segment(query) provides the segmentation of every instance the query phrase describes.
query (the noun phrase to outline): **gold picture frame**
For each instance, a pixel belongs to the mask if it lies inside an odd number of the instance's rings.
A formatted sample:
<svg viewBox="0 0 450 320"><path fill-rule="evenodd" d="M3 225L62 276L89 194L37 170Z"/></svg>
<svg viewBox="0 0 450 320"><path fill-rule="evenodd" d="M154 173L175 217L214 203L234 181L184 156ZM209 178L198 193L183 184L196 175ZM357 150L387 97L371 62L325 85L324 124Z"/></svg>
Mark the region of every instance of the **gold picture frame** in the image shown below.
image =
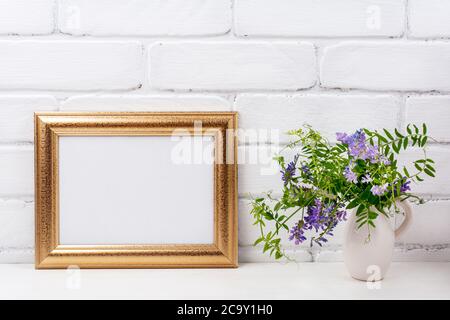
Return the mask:
<svg viewBox="0 0 450 320"><path fill-rule="evenodd" d="M101 112L89 113L46 112L35 114L35 239L35 265L37 269L66 268L70 266L77 266L81 268L196 268L237 267L237 140L235 132L237 128L237 112ZM59 239L59 215L58 156L59 136L168 136L178 129L186 130L191 134L199 134L195 125L201 121L201 134L214 135L214 215L214 244L165 244L147 245L137 244L115 245L61 245Z"/></svg>

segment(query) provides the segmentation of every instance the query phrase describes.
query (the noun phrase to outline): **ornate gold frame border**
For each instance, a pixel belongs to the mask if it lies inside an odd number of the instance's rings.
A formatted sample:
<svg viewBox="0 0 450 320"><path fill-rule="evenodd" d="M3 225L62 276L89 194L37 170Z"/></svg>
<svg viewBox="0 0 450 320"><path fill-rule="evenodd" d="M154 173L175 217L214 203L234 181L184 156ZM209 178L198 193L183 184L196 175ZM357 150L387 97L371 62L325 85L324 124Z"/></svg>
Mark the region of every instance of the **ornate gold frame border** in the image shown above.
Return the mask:
<svg viewBox="0 0 450 320"><path fill-rule="evenodd" d="M237 128L237 112L145 112L133 113L129 112L119 113L112 112L96 113L53 113L35 113L35 207L36 245L35 264L37 269L65 268L73 265L83 268L152 268L237 267L237 140L235 132ZM58 140L61 135L78 136L102 136L171 135L174 130L182 129L191 134L199 134L195 128L197 121L201 121L201 134L215 135L214 196L215 205L214 220L215 225L214 244L187 245L108 245L102 246L94 245L72 246L59 244Z"/></svg>

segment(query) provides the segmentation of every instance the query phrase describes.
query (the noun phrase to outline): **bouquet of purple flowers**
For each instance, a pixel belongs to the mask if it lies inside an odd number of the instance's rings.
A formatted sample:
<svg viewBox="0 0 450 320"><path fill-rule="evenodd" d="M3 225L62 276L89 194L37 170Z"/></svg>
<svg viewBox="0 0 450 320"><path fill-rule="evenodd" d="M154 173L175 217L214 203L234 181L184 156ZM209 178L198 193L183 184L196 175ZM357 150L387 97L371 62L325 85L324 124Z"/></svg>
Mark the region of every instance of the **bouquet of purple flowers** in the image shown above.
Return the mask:
<svg viewBox="0 0 450 320"><path fill-rule="evenodd" d="M278 259L285 256L281 246L280 231L289 232L289 240L297 244L305 242L310 233L310 244L322 245L332 233L337 224L346 219L349 209L356 209L358 229L366 226L369 230L376 227L376 220L380 213L389 216L388 211L395 206L397 200L403 201L410 198L421 203L422 199L411 193L411 183L422 182L424 175L435 177L434 161L427 157L425 148L428 140L426 124L420 128L410 123L403 134L396 129L392 132L385 129L378 131L361 129L351 134L343 133L336 133L337 143L331 143L318 132L307 126L301 129L288 132L296 139L286 147L297 151L292 160L286 163L285 157L281 154L275 158L281 168L282 196L275 200L270 194L253 200L251 213L261 233L255 244L264 244L263 250ZM396 156L409 147L414 147L423 150L423 157L412 162L414 172L410 172L406 166L399 166Z"/></svg>

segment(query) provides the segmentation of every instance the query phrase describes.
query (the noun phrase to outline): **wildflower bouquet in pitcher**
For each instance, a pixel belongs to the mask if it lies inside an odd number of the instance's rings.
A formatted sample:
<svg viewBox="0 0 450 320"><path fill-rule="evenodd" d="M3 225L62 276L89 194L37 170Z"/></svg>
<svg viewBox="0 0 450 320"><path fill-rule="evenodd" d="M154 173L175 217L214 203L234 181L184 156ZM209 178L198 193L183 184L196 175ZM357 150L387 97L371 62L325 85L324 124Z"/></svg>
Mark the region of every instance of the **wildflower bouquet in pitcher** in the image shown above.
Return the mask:
<svg viewBox="0 0 450 320"><path fill-rule="evenodd" d="M260 235L255 244L263 244L263 250L278 259L286 255L282 249L280 236L281 232L289 232L289 240L296 244L301 244L309 239L311 245L316 244L320 246L332 236L334 228L347 217L350 209L355 209L357 228L367 228L370 242L370 231L376 228L378 215L390 216L391 209L396 209L396 202L409 199L421 202L423 201L411 192L412 183L422 182L424 175L435 177L434 161L428 158L425 149L428 140L427 128L424 123L420 128L415 125L408 125L405 134L400 133L396 128L392 133L385 129L378 131L361 129L351 134L343 133L336 133L337 143L332 144L317 131L308 126L288 133L295 139L286 148L292 149L296 152L292 159L286 160L282 153L275 158L281 169L281 198L274 199L270 194L253 200L251 213L254 219L254 224L259 227ZM422 156L413 162L411 166L400 166L396 157L410 146L423 151Z"/></svg>

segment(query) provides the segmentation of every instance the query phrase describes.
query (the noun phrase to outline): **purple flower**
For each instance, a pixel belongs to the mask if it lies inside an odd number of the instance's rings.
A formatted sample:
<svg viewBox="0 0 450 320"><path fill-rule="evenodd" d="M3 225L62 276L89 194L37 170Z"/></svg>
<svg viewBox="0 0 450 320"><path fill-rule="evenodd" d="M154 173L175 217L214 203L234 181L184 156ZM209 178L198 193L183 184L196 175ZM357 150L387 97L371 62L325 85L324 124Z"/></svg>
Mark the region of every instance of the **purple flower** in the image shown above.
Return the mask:
<svg viewBox="0 0 450 320"><path fill-rule="evenodd" d="M336 133L337 140L348 146L348 151L350 156L356 159L369 160L373 163L377 163L380 159L380 154L377 145L371 145L367 143L366 138L364 131L360 129L350 136L344 133Z"/></svg>
<svg viewBox="0 0 450 320"><path fill-rule="evenodd" d="M294 240L294 243L297 245L301 243L306 240L306 237L304 235L304 231L301 226L301 222L299 222L290 230L290 234L289 239L290 241Z"/></svg>
<svg viewBox="0 0 450 320"><path fill-rule="evenodd" d="M348 136L346 133L337 132L336 134L336 138L338 142L339 141L343 143L347 144L347 140Z"/></svg>
<svg viewBox="0 0 450 320"><path fill-rule="evenodd" d="M316 232L320 229L321 223L320 225L320 221L322 210L322 203L320 199L316 199L314 205L308 207L307 214L305 218L304 219L306 223L307 227L307 229L311 229L314 228Z"/></svg>
<svg viewBox="0 0 450 320"><path fill-rule="evenodd" d="M367 148L366 156L372 163L376 163L377 162L379 158L379 154L378 147L377 145L371 146L373 145L369 145Z"/></svg>
<svg viewBox="0 0 450 320"><path fill-rule="evenodd" d="M299 221L290 231L289 240L294 240L297 245L307 239L304 235L305 230L309 230L314 229L316 233L320 231L325 233L317 239L313 238L311 240L320 245L328 240L323 237L326 235L333 236L333 230L340 221L346 220L347 211L339 209L333 214L336 208L336 203L325 204L319 199L315 199L314 204L309 206L303 221ZM344 207L341 204L339 208Z"/></svg>
<svg viewBox="0 0 450 320"><path fill-rule="evenodd" d="M398 184L401 183L400 188L400 193L405 193L411 189L409 185L411 182L409 179L408 181L406 177L403 177L403 179L399 181L399 180L394 181L394 183L392 184L394 187L393 194L396 198L399 194L398 189ZM391 191L388 193L391 194Z"/></svg>
<svg viewBox="0 0 450 320"><path fill-rule="evenodd" d="M381 159L381 163L383 163L385 165L390 165L391 163L387 158L383 157Z"/></svg>
<svg viewBox="0 0 450 320"><path fill-rule="evenodd" d="M356 183L358 182L356 173L353 172L349 166L347 166L344 171L344 175L345 177L348 182Z"/></svg>
<svg viewBox="0 0 450 320"><path fill-rule="evenodd" d="M373 181L373 180L370 176L369 174L366 174L361 180L362 183L369 183Z"/></svg>
<svg viewBox="0 0 450 320"><path fill-rule="evenodd" d="M400 192L405 193L406 191L410 191L411 189L409 185L411 182L412 181L408 180L402 184L400 190Z"/></svg>
<svg viewBox="0 0 450 320"><path fill-rule="evenodd" d="M380 186L376 185L372 186L371 191L373 195L380 196L386 193L388 186L388 184L384 184Z"/></svg>
<svg viewBox="0 0 450 320"><path fill-rule="evenodd" d="M287 184L295 174L296 170L296 163L298 159L299 156L297 154L294 158L294 160L289 163L284 171L280 171L282 174L282 179L284 183L285 187Z"/></svg>
<svg viewBox="0 0 450 320"><path fill-rule="evenodd" d="M301 171L305 174L307 175L310 174L310 170L308 166L307 165L303 165L301 168Z"/></svg>
<svg viewBox="0 0 450 320"><path fill-rule="evenodd" d="M312 180L312 174L308 166L307 165L303 165L301 168L301 170L304 174L308 180Z"/></svg>
<svg viewBox="0 0 450 320"><path fill-rule="evenodd" d="M339 210L336 212L336 216L339 221L346 221L347 216L347 212L344 210Z"/></svg>

